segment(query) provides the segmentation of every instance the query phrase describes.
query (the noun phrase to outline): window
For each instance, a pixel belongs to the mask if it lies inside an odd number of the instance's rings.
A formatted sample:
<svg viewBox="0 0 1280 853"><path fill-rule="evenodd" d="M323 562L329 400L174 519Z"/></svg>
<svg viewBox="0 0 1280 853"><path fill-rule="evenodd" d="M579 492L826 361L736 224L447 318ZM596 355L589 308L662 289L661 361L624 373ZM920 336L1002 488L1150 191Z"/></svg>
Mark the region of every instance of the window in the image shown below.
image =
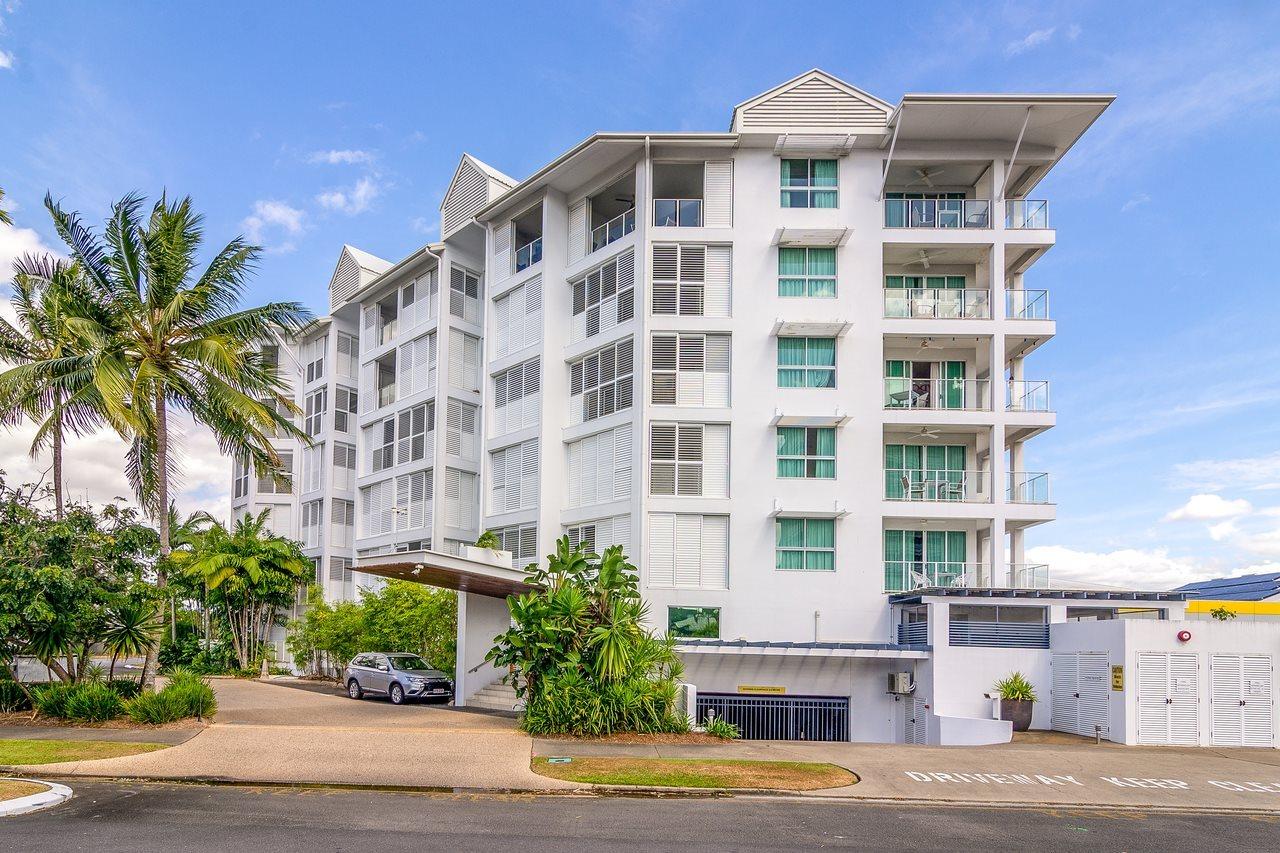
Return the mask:
<svg viewBox="0 0 1280 853"><path fill-rule="evenodd" d="M335 393L334 429L338 432L349 433L353 431L355 423L355 415L357 411L357 393L354 389L336 386Z"/></svg>
<svg viewBox="0 0 1280 853"><path fill-rule="evenodd" d="M632 407L634 341L629 338L597 351L570 366L570 389L571 423L576 424L596 419Z"/></svg>
<svg viewBox="0 0 1280 853"><path fill-rule="evenodd" d="M951 501L986 500L983 478L980 473L969 474L966 470L966 447L962 445L944 445L938 444L920 445L886 444L884 452L885 484L885 498L893 500L928 500Z"/></svg>
<svg viewBox="0 0 1280 853"><path fill-rule="evenodd" d="M837 161L824 159L782 159L781 164L781 206L785 208L837 208Z"/></svg>
<svg viewBox="0 0 1280 853"><path fill-rule="evenodd" d="M305 399L304 420L304 430L309 436L314 437L320 434L323 429L323 422L327 407L327 388L321 388L308 394Z"/></svg>
<svg viewBox="0 0 1280 853"><path fill-rule="evenodd" d="M600 554L609 547L616 545L621 546L625 554L630 552L630 537L631 519L629 515L622 515L566 526L565 533L569 538L571 547L581 546L584 550Z"/></svg>
<svg viewBox="0 0 1280 853"><path fill-rule="evenodd" d="M322 379L324 375L324 357L327 339L321 337L307 341L302 348L306 384Z"/></svg>
<svg viewBox="0 0 1280 853"><path fill-rule="evenodd" d="M361 514L361 535L365 537L377 536L392 532L394 512L394 480L388 479L362 488L360 492Z"/></svg>
<svg viewBox="0 0 1280 853"><path fill-rule="evenodd" d="M396 464L402 464L423 459L426 454L426 435L434 430L434 402L418 405L397 414L396 441L397 445Z"/></svg>
<svg viewBox="0 0 1280 853"><path fill-rule="evenodd" d="M491 455L491 480L490 511L494 513L508 512L536 507L538 484L539 443L536 438L495 451Z"/></svg>
<svg viewBox="0 0 1280 853"><path fill-rule="evenodd" d="M329 580L335 582L350 583L352 580L352 559L344 557L329 557Z"/></svg>
<svg viewBox="0 0 1280 853"><path fill-rule="evenodd" d="M493 436L498 436L520 429L537 425L540 418L540 359L535 358L496 374L494 380Z"/></svg>
<svg viewBox="0 0 1280 853"><path fill-rule="evenodd" d="M521 568L537 560L537 525L519 525L498 528L492 531L499 540L501 550L511 551L513 566Z"/></svg>
<svg viewBox="0 0 1280 853"><path fill-rule="evenodd" d="M303 493L317 491L323 488L324 480L323 472L324 464L324 443L319 443L303 449L302 471L303 475Z"/></svg>
<svg viewBox="0 0 1280 853"><path fill-rule="evenodd" d="M479 392L480 388L479 375L480 339L451 328L449 343L449 381L454 388Z"/></svg>
<svg viewBox="0 0 1280 853"><path fill-rule="evenodd" d="M292 468L293 454L289 451L280 451L278 454L282 463L275 472L269 472L264 475L260 474L257 480L257 489L260 494L292 494L293 472Z"/></svg>
<svg viewBox="0 0 1280 853"><path fill-rule="evenodd" d="M433 482L430 469L395 477L396 493L394 515L394 526L396 531L421 529L429 524L428 506L433 496Z"/></svg>
<svg viewBox="0 0 1280 853"><path fill-rule="evenodd" d="M630 251L588 273L581 279L572 283L572 305L571 342L578 342L594 336L634 317L634 254Z"/></svg>
<svg viewBox="0 0 1280 853"><path fill-rule="evenodd" d="M479 317L478 291L479 285L479 278L477 274L456 265L451 268L450 283L450 295L449 308L450 314L471 323L478 323Z"/></svg>
<svg viewBox="0 0 1280 853"><path fill-rule="evenodd" d="M791 518L777 518L776 523L776 569L783 570L835 571L835 523L833 519Z"/></svg>
<svg viewBox="0 0 1280 853"><path fill-rule="evenodd" d="M728 425L653 423L650 427L650 494L656 496L728 497Z"/></svg>
<svg viewBox="0 0 1280 853"><path fill-rule="evenodd" d="M835 297L837 293L837 265L835 248L780 247L778 257L778 292L780 297Z"/></svg>
<svg viewBox="0 0 1280 853"><path fill-rule="evenodd" d="M777 476L784 478L804 478L833 479L835 475L835 429L830 427L777 427Z"/></svg>
<svg viewBox="0 0 1280 853"><path fill-rule="evenodd" d="M476 522L476 474L453 469L446 469L445 477L446 526L463 529L474 529Z"/></svg>
<svg viewBox="0 0 1280 853"><path fill-rule="evenodd" d="M836 340L832 338L779 337L777 341L777 383L779 388L836 388Z"/></svg>
<svg viewBox="0 0 1280 853"><path fill-rule="evenodd" d="M542 339L542 310L541 277L535 277L493 301L494 332L493 357L498 358L531 346Z"/></svg>
<svg viewBox="0 0 1280 853"><path fill-rule="evenodd" d="M335 499L331 503L331 517L330 542L335 547L347 548L352 546L355 520L355 506L353 500Z"/></svg>
<svg viewBox="0 0 1280 853"><path fill-rule="evenodd" d="M356 463L356 447L349 443L335 442L333 463L334 473L334 488L344 490L350 490L354 488Z"/></svg>
<svg viewBox="0 0 1280 853"><path fill-rule="evenodd" d="M686 514L654 513L649 516L649 585L655 587L682 588L726 589L728 580L728 516Z"/></svg>
<svg viewBox="0 0 1280 853"><path fill-rule="evenodd" d="M720 607L694 607L668 606L668 636L682 638L720 639Z"/></svg>
<svg viewBox="0 0 1280 853"><path fill-rule="evenodd" d="M337 367L338 375L344 378L355 380L358 375L359 344L357 336L339 332L336 340L337 354Z"/></svg>
<svg viewBox="0 0 1280 853"><path fill-rule="evenodd" d="M394 465L395 431L396 418L392 417L364 428L364 435L365 445L370 454L370 473L381 471Z"/></svg>
<svg viewBox="0 0 1280 853"><path fill-rule="evenodd" d="M963 531L885 529L883 537L885 591L906 591L923 587L950 587L970 584L974 579L968 577L966 563L968 555L967 534Z"/></svg>
<svg viewBox="0 0 1280 853"><path fill-rule="evenodd" d="M238 499L248 495L250 478L249 475L249 466L248 461L236 458L233 463L233 498Z"/></svg>
<svg viewBox="0 0 1280 853"><path fill-rule="evenodd" d="M728 317L730 313L731 271L731 246L718 246L659 244L652 248L652 313L656 315L674 315Z"/></svg>
<svg viewBox="0 0 1280 853"><path fill-rule="evenodd" d="M585 437L568 445L569 507L576 507L627 499L631 492L632 456L632 428L628 423L613 429Z"/></svg>
<svg viewBox="0 0 1280 853"><path fill-rule="evenodd" d="M477 460L477 407L454 399L449 399L447 403L446 420L446 453L471 461Z"/></svg>
<svg viewBox="0 0 1280 853"><path fill-rule="evenodd" d="M727 407L730 401L729 365L730 355L730 336L687 333L654 334L652 341L652 384L651 396L653 404L698 407Z"/></svg>
<svg viewBox="0 0 1280 853"><path fill-rule="evenodd" d="M321 532L323 508L323 499L306 502L302 504L302 543L304 548L310 548L321 547Z"/></svg>

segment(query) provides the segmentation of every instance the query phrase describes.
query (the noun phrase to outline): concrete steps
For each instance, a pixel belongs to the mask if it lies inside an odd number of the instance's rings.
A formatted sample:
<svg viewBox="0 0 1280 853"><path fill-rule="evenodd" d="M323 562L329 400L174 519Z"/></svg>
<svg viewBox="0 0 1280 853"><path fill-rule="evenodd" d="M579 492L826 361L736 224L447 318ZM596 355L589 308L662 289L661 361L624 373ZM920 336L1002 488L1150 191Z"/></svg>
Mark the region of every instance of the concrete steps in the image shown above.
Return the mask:
<svg viewBox="0 0 1280 853"><path fill-rule="evenodd" d="M493 682L475 693L467 702L467 707L471 707L492 710L511 712L521 710L523 703L517 699L513 686L497 682Z"/></svg>

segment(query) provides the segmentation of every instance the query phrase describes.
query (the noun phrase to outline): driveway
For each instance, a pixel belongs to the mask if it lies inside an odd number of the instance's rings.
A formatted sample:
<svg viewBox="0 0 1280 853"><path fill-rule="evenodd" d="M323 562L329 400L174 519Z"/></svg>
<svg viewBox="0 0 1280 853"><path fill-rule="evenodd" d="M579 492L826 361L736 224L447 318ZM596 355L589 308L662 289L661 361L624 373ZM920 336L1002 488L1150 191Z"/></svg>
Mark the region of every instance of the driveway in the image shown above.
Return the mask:
<svg viewBox="0 0 1280 853"><path fill-rule="evenodd" d="M43 774L246 781L540 790L579 787L536 775L529 770L531 739L517 730L513 719L439 706L415 705L392 706L389 702L373 700L360 701L277 685L236 679L214 679L219 709L214 723L186 742L157 752L111 759L41 765Z"/></svg>

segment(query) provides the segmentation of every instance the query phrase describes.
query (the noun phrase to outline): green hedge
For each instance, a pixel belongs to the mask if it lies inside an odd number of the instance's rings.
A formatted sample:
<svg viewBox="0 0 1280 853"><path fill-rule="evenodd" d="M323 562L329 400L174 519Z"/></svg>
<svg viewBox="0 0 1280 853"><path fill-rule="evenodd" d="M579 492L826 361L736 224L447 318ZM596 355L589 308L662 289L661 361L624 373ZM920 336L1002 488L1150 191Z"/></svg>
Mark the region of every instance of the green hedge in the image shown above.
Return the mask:
<svg viewBox="0 0 1280 853"><path fill-rule="evenodd" d="M211 717L216 712L217 704L212 688L207 680L188 670L175 669L168 675L168 682L162 690L154 693L143 693L129 703L127 709L130 718L137 723L161 724L192 717Z"/></svg>

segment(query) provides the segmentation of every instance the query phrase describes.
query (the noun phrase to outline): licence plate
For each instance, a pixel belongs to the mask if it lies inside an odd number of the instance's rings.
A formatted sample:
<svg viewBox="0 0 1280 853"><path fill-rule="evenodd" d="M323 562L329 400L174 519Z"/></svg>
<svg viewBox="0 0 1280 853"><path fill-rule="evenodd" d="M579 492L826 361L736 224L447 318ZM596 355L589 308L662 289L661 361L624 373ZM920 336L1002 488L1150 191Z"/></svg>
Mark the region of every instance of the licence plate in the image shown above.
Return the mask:
<svg viewBox="0 0 1280 853"><path fill-rule="evenodd" d="M447 691L441 688L436 688L429 691L433 694L443 694Z"/></svg>

